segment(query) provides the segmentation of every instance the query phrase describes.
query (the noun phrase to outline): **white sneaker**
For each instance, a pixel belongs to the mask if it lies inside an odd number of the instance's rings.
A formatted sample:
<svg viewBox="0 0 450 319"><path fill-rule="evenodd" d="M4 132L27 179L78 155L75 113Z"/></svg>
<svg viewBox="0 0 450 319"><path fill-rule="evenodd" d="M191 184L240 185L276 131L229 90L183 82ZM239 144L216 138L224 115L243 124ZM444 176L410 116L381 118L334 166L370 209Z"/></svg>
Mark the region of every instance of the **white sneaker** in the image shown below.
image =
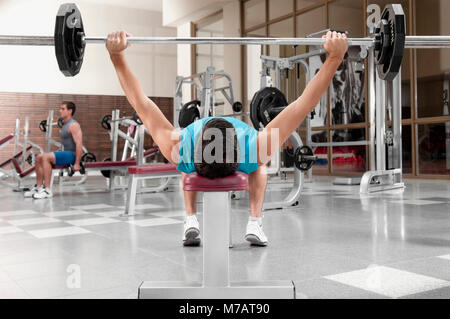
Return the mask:
<svg viewBox="0 0 450 319"><path fill-rule="evenodd" d="M266 236L263 231L263 225L259 225L257 221L249 221L247 225L245 239L253 245L260 246L265 246L268 244L268 240Z"/></svg>
<svg viewBox="0 0 450 319"><path fill-rule="evenodd" d="M39 187L38 189L37 185L34 185L34 187L28 191L24 192L24 196L25 198L29 198L33 197L33 195L39 191Z"/></svg>
<svg viewBox="0 0 450 319"><path fill-rule="evenodd" d="M46 189L45 187L41 187L32 197L35 199L40 199L51 198L53 195L51 191L51 190Z"/></svg>
<svg viewBox="0 0 450 319"><path fill-rule="evenodd" d="M187 215L185 218L184 224L183 245L186 246L197 246L199 245L201 240L200 237L199 223L195 214L191 215Z"/></svg>

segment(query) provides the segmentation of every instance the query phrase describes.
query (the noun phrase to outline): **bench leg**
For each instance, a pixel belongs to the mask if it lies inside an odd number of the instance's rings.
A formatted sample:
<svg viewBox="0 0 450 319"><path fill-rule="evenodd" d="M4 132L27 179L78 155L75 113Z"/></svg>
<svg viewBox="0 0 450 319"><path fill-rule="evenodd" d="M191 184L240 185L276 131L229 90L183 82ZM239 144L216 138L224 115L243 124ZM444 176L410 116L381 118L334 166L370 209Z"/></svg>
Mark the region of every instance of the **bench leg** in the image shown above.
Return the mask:
<svg viewBox="0 0 450 319"><path fill-rule="evenodd" d="M161 282L163 281L152 282L148 281L141 284L138 291L138 299L155 298L165 298L184 299L188 298L201 299L205 298L210 299L218 298L223 299L246 299L250 298L259 299L268 299L281 298L286 299L295 298L295 287L293 281L274 281L230 283L229 276L229 240L230 230L229 226L230 214L230 207L229 194L226 192L204 192L203 221L204 226L203 237L203 282Z"/></svg>
<svg viewBox="0 0 450 319"><path fill-rule="evenodd" d="M226 192L204 192L203 213L204 237L203 242L203 282L205 287L225 287L229 286L229 240L230 230L229 225L230 207L229 194Z"/></svg>
<svg viewBox="0 0 450 319"><path fill-rule="evenodd" d="M50 190L54 189L53 188L54 180L54 170L52 170L50 182ZM60 177L59 179L59 183L61 183Z"/></svg>
<svg viewBox="0 0 450 319"><path fill-rule="evenodd" d="M129 216L134 215L135 209L136 197L137 191L137 187L139 179L134 175L129 175L128 178L128 186L126 203L124 216Z"/></svg>

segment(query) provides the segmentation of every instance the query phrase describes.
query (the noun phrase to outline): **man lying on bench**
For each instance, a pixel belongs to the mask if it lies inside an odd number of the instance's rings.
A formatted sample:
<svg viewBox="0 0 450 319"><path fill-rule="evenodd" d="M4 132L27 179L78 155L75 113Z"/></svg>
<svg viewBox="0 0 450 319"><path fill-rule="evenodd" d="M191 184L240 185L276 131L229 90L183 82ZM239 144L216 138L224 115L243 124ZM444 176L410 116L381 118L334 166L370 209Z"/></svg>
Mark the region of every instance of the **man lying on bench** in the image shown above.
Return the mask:
<svg viewBox="0 0 450 319"><path fill-rule="evenodd" d="M211 179L232 175L238 170L248 174L248 181L250 205L250 216L246 231L245 239L252 244L264 246L269 242L263 231L261 213L267 180L265 164L314 108L329 85L347 50L348 45L346 35L334 32L327 32L324 48L329 54L321 69L309 83L300 97L281 112L261 131L257 131L239 120L229 117L204 118L193 123L181 131L175 130L155 103L146 96L140 83L130 69L123 52L129 45L127 39L130 35L123 31L109 34L106 45L120 82L128 100L140 117L164 156L181 171L183 180L187 174L195 171L200 175ZM184 191L184 195L187 215L185 221L183 240L184 245L198 245L200 241L199 224L196 217L196 193Z"/></svg>
<svg viewBox="0 0 450 319"><path fill-rule="evenodd" d="M53 166L64 166L73 165L74 171L80 171L80 162L82 154L82 133L80 125L72 118L75 112L76 108L75 104L71 102L62 102L59 110L60 116L65 121L60 133L61 141L65 151L58 151L41 154L36 157L35 165L36 175L36 184L31 190L24 193L24 197L32 197L35 199L51 198L53 195L50 186Z"/></svg>

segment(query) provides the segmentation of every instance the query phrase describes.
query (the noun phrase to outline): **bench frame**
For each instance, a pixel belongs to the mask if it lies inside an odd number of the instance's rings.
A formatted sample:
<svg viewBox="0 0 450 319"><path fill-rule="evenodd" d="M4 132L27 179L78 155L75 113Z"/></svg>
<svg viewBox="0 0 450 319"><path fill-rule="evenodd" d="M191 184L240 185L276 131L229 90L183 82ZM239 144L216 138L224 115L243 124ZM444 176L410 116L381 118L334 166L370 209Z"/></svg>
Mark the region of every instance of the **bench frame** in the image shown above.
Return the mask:
<svg viewBox="0 0 450 319"><path fill-rule="evenodd" d="M166 190L171 179L172 178L181 176L179 172L175 171L176 172L170 172L148 173L144 174L138 173L134 174L129 172L128 177L128 182L127 197L126 201L125 210L123 216L133 216L135 213L136 197L137 197L139 182L144 180L153 179L161 179L161 182L159 186L143 188L140 188L140 192L160 192Z"/></svg>
<svg viewBox="0 0 450 319"><path fill-rule="evenodd" d="M295 299L295 287L293 281L234 282L230 282L229 269L229 231L231 206L230 197L231 190L203 192L203 280L198 282L178 282L168 281L154 282L146 281L139 286L138 299L184 299L188 298L199 299L281 299Z"/></svg>

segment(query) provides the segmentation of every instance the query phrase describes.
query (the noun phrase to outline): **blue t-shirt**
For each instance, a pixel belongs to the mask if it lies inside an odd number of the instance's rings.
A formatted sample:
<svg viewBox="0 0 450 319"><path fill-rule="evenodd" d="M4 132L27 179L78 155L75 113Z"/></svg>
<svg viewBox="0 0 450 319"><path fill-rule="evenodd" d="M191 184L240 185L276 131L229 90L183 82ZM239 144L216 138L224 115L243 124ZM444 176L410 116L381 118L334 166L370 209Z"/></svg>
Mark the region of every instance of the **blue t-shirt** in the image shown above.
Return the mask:
<svg viewBox="0 0 450 319"><path fill-rule="evenodd" d="M195 172L194 161L194 146L198 135L202 130L205 123L211 119L216 118L221 118L226 120L234 126L240 150L240 158L238 170L247 174L257 170L258 169L257 152L257 131L245 123L232 117L208 117L197 120L182 130L181 133L179 156L179 161L176 169L185 173L190 173Z"/></svg>

